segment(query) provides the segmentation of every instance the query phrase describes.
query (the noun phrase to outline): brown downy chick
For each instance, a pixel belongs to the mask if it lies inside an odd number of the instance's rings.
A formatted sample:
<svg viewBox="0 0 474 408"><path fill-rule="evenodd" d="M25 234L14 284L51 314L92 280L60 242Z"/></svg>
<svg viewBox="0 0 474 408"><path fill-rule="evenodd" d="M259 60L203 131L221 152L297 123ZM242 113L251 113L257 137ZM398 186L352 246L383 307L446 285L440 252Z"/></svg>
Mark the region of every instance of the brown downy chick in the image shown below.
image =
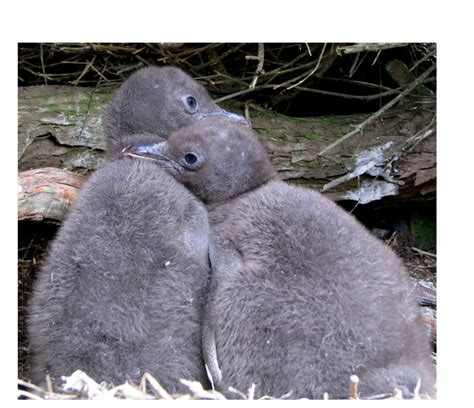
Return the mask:
<svg viewBox="0 0 474 408"><path fill-rule="evenodd" d="M166 142L154 145L133 146L124 153L149 158L167 167L170 173L207 204L211 231L210 257L212 270L211 286L204 332L204 354L215 383L230 397L235 396L227 388L232 387L244 392L255 382L257 396L268 395L278 397L291 391L290 398L321 398L326 391L331 398L347 398L349 377L354 374L359 375L359 396L368 396L392 392L394 387L402 388L405 394L412 393L420 377L422 392L434 395L435 371L431 361L429 341L417 303L410 288L409 277L400 259L352 216L317 192L278 180L263 147L248 127L215 119L207 119L173 133Z"/></svg>

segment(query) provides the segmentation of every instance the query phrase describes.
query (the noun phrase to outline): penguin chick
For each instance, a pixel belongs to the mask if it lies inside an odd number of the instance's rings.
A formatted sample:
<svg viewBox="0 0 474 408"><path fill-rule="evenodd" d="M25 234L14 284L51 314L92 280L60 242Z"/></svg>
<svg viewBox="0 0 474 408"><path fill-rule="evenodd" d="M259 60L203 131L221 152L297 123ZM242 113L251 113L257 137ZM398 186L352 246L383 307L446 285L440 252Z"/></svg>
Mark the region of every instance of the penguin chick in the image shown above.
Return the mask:
<svg viewBox="0 0 474 408"><path fill-rule="evenodd" d="M107 153L113 157L118 157L122 148L128 145L142 143L150 134L154 135L156 142L166 139L171 132L185 126L189 125L195 121L210 116L219 116L229 120L248 124L242 116L227 111L217 106L212 100L203 86L180 69L172 66L164 67L146 67L135 72L121 85L110 102L105 117L104 129L107 145ZM142 136L142 140L137 140L138 135Z"/></svg>
<svg viewBox="0 0 474 408"><path fill-rule="evenodd" d="M231 397L230 386L244 392L255 382L255 397L266 395L278 397L289 392L291 398L321 398L326 391L331 398L347 398L349 378L354 374L360 377L359 393L361 397L392 392L395 386L408 393L413 391L420 377L422 392L434 395L435 371L431 361L429 341L418 306L410 287L409 277L401 261L386 245L377 239L351 215L317 192L288 184L278 179L263 147L250 128L216 119L207 119L171 134L167 141L155 145L131 147L126 153L142 155L166 164L170 173L207 204L211 231L210 258L212 270L210 293L207 303L203 345L206 360L219 389Z"/></svg>
<svg viewBox="0 0 474 408"><path fill-rule="evenodd" d="M195 379L207 384L200 345L202 292L209 269L207 258L208 225L206 215L197 199L154 163L133 163L128 160L120 160L97 171L80 193L78 201L54 240L46 267L41 270L34 285L29 308L28 330L31 348L31 378L37 383L43 381L46 373L50 373L55 383L60 383L60 377L80 368L96 379L116 383L122 383L128 375L135 380L145 371L152 372L169 391L184 390L178 378ZM215 105L203 87L176 67L149 67L137 71L118 89L109 106L105 119L105 133L109 153L113 160L120 158L122 149L132 143L150 143L164 140L171 131L207 116L218 116L228 120L248 124L243 117L228 112Z"/></svg>
<svg viewBox="0 0 474 408"><path fill-rule="evenodd" d="M168 392L187 392L186 388L179 382L181 378L208 384L201 349L201 325L204 301L210 270L208 255L208 222L205 207L186 189L153 162L126 159L109 162L93 174L81 191L72 210L61 227L49 251L45 265L35 281L28 309L28 331L31 349L30 376L35 384L44 384L45 375L49 373L55 386L61 385L61 376L69 376L79 368L97 381L118 385L124 383L128 377L137 383L145 372L151 373Z"/></svg>

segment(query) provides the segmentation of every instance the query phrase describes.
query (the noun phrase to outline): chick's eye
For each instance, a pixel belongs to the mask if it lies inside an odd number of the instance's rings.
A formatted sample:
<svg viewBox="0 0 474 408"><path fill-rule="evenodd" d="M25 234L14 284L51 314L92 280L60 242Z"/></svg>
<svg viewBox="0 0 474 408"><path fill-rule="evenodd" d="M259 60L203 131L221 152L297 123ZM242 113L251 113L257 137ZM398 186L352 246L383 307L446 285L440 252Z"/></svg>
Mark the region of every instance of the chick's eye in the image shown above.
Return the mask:
<svg viewBox="0 0 474 408"><path fill-rule="evenodd" d="M186 163L191 165L196 163L198 160L197 156L195 154L191 153L187 153L184 157L184 159Z"/></svg>
<svg viewBox="0 0 474 408"><path fill-rule="evenodd" d="M193 110L195 110L197 106L197 102L195 98L193 96L189 96L186 98L186 102L189 108Z"/></svg>

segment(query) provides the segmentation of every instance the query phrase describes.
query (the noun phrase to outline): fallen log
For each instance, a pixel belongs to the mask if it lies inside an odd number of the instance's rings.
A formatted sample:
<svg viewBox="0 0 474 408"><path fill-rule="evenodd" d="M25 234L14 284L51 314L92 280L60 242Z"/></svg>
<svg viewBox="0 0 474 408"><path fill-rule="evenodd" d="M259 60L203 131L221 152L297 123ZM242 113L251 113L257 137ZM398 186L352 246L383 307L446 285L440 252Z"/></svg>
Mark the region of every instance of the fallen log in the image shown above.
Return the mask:
<svg viewBox="0 0 474 408"><path fill-rule="evenodd" d="M70 205L75 199L78 192L86 180L86 177L66 170L54 168L44 168L25 171L19 174L18 183L18 221L43 221L60 224L63 219Z"/></svg>
<svg viewBox="0 0 474 408"><path fill-rule="evenodd" d="M321 191L333 200L351 200L361 203L366 203L390 196L398 200L423 200L428 196L432 196L436 189L436 151L435 106L433 98L418 98L388 110L374 120L370 120L371 114L340 115L304 118L287 117L252 105L245 106L253 127L268 150L272 161L282 179ZM36 86L19 89L18 165L20 171L49 167L59 168L83 175L87 175L102 165L105 159L105 146L102 128L103 114L114 89L107 88L92 88L61 86ZM341 143L336 142L364 121L368 122L361 131ZM319 154L333 144L338 144L324 155ZM33 177L46 177L46 172L38 172Z"/></svg>

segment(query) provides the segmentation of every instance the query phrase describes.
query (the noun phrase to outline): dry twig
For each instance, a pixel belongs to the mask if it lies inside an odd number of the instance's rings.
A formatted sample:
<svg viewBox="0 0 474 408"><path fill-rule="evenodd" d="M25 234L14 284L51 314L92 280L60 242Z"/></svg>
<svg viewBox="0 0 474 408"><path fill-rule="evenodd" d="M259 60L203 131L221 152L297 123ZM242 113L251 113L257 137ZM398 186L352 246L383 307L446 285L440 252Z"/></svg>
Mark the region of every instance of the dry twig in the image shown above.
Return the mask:
<svg viewBox="0 0 474 408"><path fill-rule="evenodd" d="M257 57L246 56L246 59L256 59L258 60L258 64L255 73L255 75L249 87L250 89L254 89L258 80L259 76L263 73L264 57L264 44L262 43L258 43L258 53Z"/></svg>
<svg viewBox="0 0 474 408"><path fill-rule="evenodd" d="M385 50L387 49L403 47L409 44L407 43L360 43L352 45L344 46L340 46L336 47L336 53L339 55L364 52Z"/></svg>
<svg viewBox="0 0 474 408"><path fill-rule="evenodd" d="M167 400L171 400L173 399L170 394L166 391L152 375L148 373L145 373L142 377L140 383L140 388L145 394L146 392L146 384L149 383L153 390L163 399Z"/></svg>
<svg viewBox="0 0 474 408"><path fill-rule="evenodd" d="M359 380L358 376L354 375L353 374L350 378L349 387L349 399L358 399L357 390Z"/></svg>
<svg viewBox="0 0 474 408"><path fill-rule="evenodd" d="M437 257L436 254L431 253L417 248L415 247L410 248L421 255L425 255L430 257L435 258Z"/></svg>
<svg viewBox="0 0 474 408"><path fill-rule="evenodd" d="M310 77L317 71L319 67L325 51L326 50L326 46L327 44L325 42L322 49L316 65L310 72L310 73L298 82L286 88L288 90L289 90L300 85L304 82Z"/></svg>

